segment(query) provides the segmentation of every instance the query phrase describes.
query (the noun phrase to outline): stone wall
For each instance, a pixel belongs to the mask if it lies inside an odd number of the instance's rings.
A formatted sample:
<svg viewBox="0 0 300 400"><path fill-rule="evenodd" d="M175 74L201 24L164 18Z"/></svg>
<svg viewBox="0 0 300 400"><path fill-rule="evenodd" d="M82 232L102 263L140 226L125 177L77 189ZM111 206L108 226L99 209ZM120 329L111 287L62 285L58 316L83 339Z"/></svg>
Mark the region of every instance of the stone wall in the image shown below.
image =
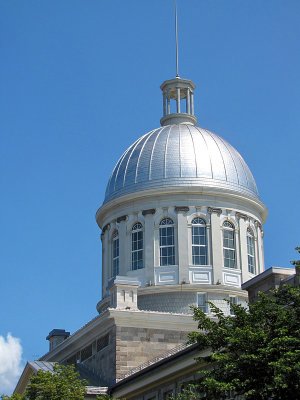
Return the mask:
<svg viewBox="0 0 300 400"><path fill-rule="evenodd" d="M101 380L101 386L109 386L115 383L116 372L116 327L114 326L109 333L109 345L100 351L94 354L83 362L85 366L98 375Z"/></svg>
<svg viewBox="0 0 300 400"><path fill-rule="evenodd" d="M178 292L174 293L156 293L153 295L138 295L138 307L140 310L164 312L192 314L191 305L197 305L197 292ZM207 301L212 302L218 307L227 315L230 313L230 306L225 299L229 300L229 296L224 293L216 293L207 291L203 287L199 288L199 293L206 293L207 297ZM237 296L237 303L246 307L247 304L244 298ZM209 306L208 308L208 314L209 312Z"/></svg>
<svg viewBox="0 0 300 400"><path fill-rule="evenodd" d="M144 328L126 327L118 326L116 329L116 380L121 379L124 375L134 368L154 358L163 354L177 346L186 342L187 340L187 333L173 330L153 329Z"/></svg>
<svg viewBox="0 0 300 400"><path fill-rule="evenodd" d="M196 305L197 299L196 293L190 292L184 293L177 292L175 293L157 293L154 295L138 295L138 308L141 310L167 312L177 313L192 314L190 307L190 305Z"/></svg>

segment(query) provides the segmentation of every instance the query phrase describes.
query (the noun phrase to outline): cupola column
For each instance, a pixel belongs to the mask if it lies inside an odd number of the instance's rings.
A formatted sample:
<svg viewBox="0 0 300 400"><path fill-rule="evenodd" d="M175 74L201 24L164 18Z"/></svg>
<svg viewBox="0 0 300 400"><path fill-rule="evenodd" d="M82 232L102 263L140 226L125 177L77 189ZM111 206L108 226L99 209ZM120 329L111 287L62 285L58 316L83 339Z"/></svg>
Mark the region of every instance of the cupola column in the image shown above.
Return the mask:
<svg viewBox="0 0 300 400"><path fill-rule="evenodd" d="M167 113L167 100L166 93L163 93L163 115L165 116Z"/></svg>
<svg viewBox="0 0 300 400"><path fill-rule="evenodd" d="M191 114L194 115L194 94L192 91L190 95L191 95Z"/></svg>
<svg viewBox="0 0 300 400"><path fill-rule="evenodd" d="M171 109L170 100L169 90L167 90L167 114L169 115L171 113Z"/></svg>
<svg viewBox="0 0 300 400"><path fill-rule="evenodd" d="M161 89L163 93L163 117L161 120L161 126L176 124L187 123L195 125L197 121L194 115L193 94L195 87L194 83L192 81L184 79L177 77L177 78L163 82ZM171 101L176 102L176 112L171 113ZM181 110L181 100L185 100L185 110Z"/></svg>
<svg viewBox="0 0 300 400"><path fill-rule="evenodd" d="M187 88L187 94L186 103L187 113L190 114L191 114L190 99L191 93L190 88Z"/></svg>
<svg viewBox="0 0 300 400"><path fill-rule="evenodd" d="M180 105L181 107L180 100L180 89L181 88L177 87L177 100L176 98L177 106L177 113L180 113L181 112L181 108Z"/></svg>

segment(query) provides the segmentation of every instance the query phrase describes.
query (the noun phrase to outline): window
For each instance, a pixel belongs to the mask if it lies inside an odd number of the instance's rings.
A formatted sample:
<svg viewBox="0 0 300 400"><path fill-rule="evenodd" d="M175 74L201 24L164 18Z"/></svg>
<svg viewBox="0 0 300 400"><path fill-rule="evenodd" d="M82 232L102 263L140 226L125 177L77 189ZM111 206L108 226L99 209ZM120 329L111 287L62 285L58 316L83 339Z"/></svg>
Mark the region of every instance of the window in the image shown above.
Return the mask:
<svg viewBox="0 0 300 400"><path fill-rule="evenodd" d="M173 220L169 218L164 218L160 223L159 233L160 255L160 265L162 266L175 265L175 253L174 230L174 224Z"/></svg>
<svg viewBox="0 0 300 400"><path fill-rule="evenodd" d="M81 350L81 355L80 360L83 361L92 356L92 344L90 344L90 345Z"/></svg>
<svg viewBox="0 0 300 400"><path fill-rule="evenodd" d="M232 307L232 305L236 305L238 303L237 301L237 297L235 296L229 296L230 313L230 315L235 315L235 313Z"/></svg>
<svg viewBox="0 0 300 400"><path fill-rule="evenodd" d="M236 268L236 260L235 239L235 234L234 227L229 221L225 221L223 225L223 247L224 267L227 268Z"/></svg>
<svg viewBox="0 0 300 400"><path fill-rule="evenodd" d="M167 392L166 390L163 394L163 399L165 400L169 400L173 398L173 394L174 394L173 390L168 390Z"/></svg>
<svg viewBox="0 0 300 400"><path fill-rule="evenodd" d="M198 217L192 220L192 261L193 265L207 265L207 245L206 228L206 224L204 220Z"/></svg>
<svg viewBox="0 0 300 400"><path fill-rule="evenodd" d="M254 237L253 233L249 227L247 230L247 243L248 263L248 271L253 274L257 273L256 272L255 254L254 241Z"/></svg>
<svg viewBox="0 0 300 400"><path fill-rule="evenodd" d="M97 348L97 352L101 351L103 349L108 346L109 342L109 334L106 334L106 335L99 338L96 343Z"/></svg>
<svg viewBox="0 0 300 400"><path fill-rule="evenodd" d="M132 259L132 270L135 270L143 268L143 227L141 223L137 223L133 225L132 230L132 253L131 251Z"/></svg>
<svg viewBox="0 0 300 400"><path fill-rule="evenodd" d="M206 293L197 293L197 304L198 308L199 308L205 313L209 312L208 311L207 302L207 297Z"/></svg>
<svg viewBox="0 0 300 400"><path fill-rule="evenodd" d="M117 230L115 230L112 236L112 277L114 277L118 275L119 273L119 235Z"/></svg>

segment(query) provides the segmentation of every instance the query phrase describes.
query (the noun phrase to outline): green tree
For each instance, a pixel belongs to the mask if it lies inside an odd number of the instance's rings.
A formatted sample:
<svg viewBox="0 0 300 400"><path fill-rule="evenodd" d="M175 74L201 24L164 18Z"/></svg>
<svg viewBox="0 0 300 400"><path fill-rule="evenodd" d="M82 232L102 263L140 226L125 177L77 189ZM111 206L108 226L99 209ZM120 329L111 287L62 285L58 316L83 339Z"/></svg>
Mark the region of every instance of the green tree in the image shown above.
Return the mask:
<svg viewBox="0 0 300 400"><path fill-rule="evenodd" d="M232 305L235 317L225 316L222 310L210 303L210 308L217 319L211 320L199 309L194 307L194 317L198 324L199 331L190 333L190 341L199 343L199 349L212 348L212 354L206 359L212 368L203 372L203 376L193 390L194 398L215 399L225 399L239 395L246 399L265 400L275 399L280 400L300 399L300 287L284 286L267 294L260 293L258 300L250 305L248 310L239 305ZM183 394L177 399L192 398Z"/></svg>
<svg viewBox="0 0 300 400"><path fill-rule="evenodd" d="M4 400L84 400L86 381L80 380L78 372L74 368L73 366L66 366L55 364L53 373L49 371L38 371L37 374L32 376L24 396L20 395L13 395L12 397L4 396L1 398Z"/></svg>
<svg viewBox="0 0 300 400"><path fill-rule="evenodd" d="M11 396L8 396L4 395L0 398L3 400L26 400L25 397L25 396L19 394L15 394Z"/></svg>
<svg viewBox="0 0 300 400"><path fill-rule="evenodd" d="M295 261L291 261L292 265L294 265L296 267L300 267L300 260L293 260ZM299 254L300 252L300 247L296 247L295 249Z"/></svg>

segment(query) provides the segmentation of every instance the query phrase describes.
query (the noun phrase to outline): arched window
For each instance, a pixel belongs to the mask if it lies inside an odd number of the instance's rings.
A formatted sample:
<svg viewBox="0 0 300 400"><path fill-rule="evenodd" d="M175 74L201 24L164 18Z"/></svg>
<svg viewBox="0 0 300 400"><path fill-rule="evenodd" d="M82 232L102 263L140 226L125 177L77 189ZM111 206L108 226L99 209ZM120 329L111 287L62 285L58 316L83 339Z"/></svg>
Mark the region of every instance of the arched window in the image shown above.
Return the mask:
<svg viewBox="0 0 300 400"><path fill-rule="evenodd" d="M236 268L236 257L235 238L235 234L234 227L229 221L225 221L223 224L223 249L224 263L224 267L229 268Z"/></svg>
<svg viewBox="0 0 300 400"><path fill-rule="evenodd" d="M207 244L206 225L205 221L201 218L197 217L192 220L192 261L193 265L207 265Z"/></svg>
<svg viewBox="0 0 300 400"><path fill-rule="evenodd" d="M172 219L168 218L164 218L160 223L159 231L160 257L160 265L162 266L175 265L175 252L174 229L174 223Z"/></svg>
<svg viewBox="0 0 300 400"><path fill-rule="evenodd" d="M118 275L119 273L119 235L117 230L115 230L112 236L112 277L114 277Z"/></svg>
<svg viewBox="0 0 300 400"><path fill-rule="evenodd" d="M247 244L248 264L248 271L253 274L257 273L256 272L255 252L254 243L254 236L252 231L249 227L247 230Z"/></svg>
<svg viewBox="0 0 300 400"><path fill-rule="evenodd" d="M141 223L137 223L133 225L132 230L131 238L132 244L131 258L132 260L132 270L135 270L143 268L143 227Z"/></svg>

